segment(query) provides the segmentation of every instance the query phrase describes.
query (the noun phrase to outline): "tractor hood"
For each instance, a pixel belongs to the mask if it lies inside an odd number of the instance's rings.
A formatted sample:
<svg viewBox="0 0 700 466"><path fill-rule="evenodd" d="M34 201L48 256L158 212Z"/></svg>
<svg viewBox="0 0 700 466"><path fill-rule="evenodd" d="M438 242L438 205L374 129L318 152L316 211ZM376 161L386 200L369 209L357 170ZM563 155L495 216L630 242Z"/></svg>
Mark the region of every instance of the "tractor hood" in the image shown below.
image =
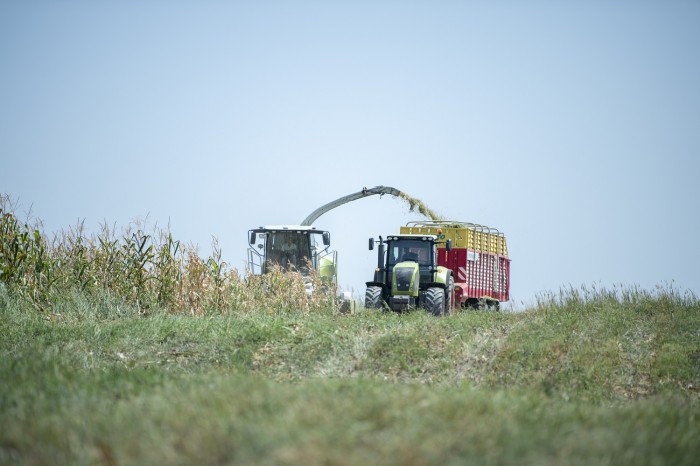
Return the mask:
<svg viewBox="0 0 700 466"><path fill-rule="evenodd" d="M397 264L393 267L392 274L392 295L397 296L397 295L418 296L420 282L419 265L414 261L405 261Z"/></svg>

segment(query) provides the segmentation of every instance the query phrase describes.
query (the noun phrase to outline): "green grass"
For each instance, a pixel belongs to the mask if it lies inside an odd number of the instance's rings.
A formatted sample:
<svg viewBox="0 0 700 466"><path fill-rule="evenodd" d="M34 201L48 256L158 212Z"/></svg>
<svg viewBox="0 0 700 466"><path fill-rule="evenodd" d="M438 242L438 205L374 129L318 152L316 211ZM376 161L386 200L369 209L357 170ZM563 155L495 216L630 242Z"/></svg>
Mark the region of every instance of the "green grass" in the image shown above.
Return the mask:
<svg viewBox="0 0 700 466"><path fill-rule="evenodd" d="M114 297L72 292L56 296L44 313L10 287L0 284L0 464L119 464L383 464L576 465L580 464L695 465L700 454L700 306L696 298L670 289L565 290L540 300L535 308L521 313L467 312L439 319L418 311L401 315L361 310L346 316L329 309L312 313L260 308L258 312L223 309L197 317L152 309L148 312Z"/></svg>

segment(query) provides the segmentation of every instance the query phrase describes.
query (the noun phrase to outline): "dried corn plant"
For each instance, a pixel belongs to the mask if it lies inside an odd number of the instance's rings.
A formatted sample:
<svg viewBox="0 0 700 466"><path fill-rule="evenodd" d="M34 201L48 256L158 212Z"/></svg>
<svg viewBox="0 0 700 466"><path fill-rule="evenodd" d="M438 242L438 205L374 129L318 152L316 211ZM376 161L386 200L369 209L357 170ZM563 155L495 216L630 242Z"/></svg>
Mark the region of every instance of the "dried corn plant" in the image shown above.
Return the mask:
<svg viewBox="0 0 700 466"><path fill-rule="evenodd" d="M304 314L333 310L335 305L335 289L322 281L314 269L308 263L308 274L276 268L261 277L248 272L241 274L226 263L215 239L212 245L212 254L206 259L201 258L195 248L174 239L171 232L156 229L150 234L138 223L130 224L120 235L115 228L102 224L98 234L86 235L83 223L57 234L49 241L41 231L41 222L19 222L14 213L15 208L7 195L0 196L0 282L27 299L41 312L51 313L52 302L57 298L76 291L97 302L106 296L127 302L142 314L156 308L171 312L195 315L229 312L264 312L270 314L295 312Z"/></svg>

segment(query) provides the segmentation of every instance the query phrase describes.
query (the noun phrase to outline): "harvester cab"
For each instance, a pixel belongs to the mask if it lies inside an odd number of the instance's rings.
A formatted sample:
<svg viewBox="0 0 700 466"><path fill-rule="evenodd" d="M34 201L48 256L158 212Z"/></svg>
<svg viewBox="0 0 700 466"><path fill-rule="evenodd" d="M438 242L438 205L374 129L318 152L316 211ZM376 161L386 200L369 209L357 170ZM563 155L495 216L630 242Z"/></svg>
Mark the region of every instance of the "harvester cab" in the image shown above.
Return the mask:
<svg viewBox="0 0 700 466"><path fill-rule="evenodd" d="M336 265L337 251L330 251L330 233L310 226L291 225L263 226L249 231L249 240L248 259L249 269L255 274L266 274L276 266L286 270L295 270L306 276L310 274L309 265L318 272L323 283L327 285L336 284L337 280Z"/></svg>
<svg viewBox="0 0 700 466"><path fill-rule="evenodd" d="M440 241L437 235L401 234L388 236L384 241L380 235L378 242L371 237L368 249L373 250L378 243L378 260L373 281L366 283L365 308L386 308L397 311L420 307L437 316L452 314L454 307L454 281L451 270L438 264L438 254L442 251L451 251L451 240ZM444 243L444 249L438 249L438 242Z"/></svg>

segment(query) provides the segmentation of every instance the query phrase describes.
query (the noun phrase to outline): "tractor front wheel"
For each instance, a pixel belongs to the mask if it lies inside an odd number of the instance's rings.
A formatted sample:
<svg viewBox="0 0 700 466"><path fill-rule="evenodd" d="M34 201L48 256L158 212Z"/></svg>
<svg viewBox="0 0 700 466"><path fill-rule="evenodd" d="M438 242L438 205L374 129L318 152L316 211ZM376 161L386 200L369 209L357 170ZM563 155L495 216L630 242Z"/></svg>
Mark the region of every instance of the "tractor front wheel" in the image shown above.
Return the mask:
<svg viewBox="0 0 700 466"><path fill-rule="evenodd" d="M425 307L427 311L436 316L441 316L445 311L445 290L441 288L437 287L431 287L426 291L425 302Z"/></svg>
<svg viewBox="0 0 700 466"><path fill-rule="evenodd" d="M365 308L382 308L382 288L378 286L370 286L366 288L365 303Z"/></svg>

